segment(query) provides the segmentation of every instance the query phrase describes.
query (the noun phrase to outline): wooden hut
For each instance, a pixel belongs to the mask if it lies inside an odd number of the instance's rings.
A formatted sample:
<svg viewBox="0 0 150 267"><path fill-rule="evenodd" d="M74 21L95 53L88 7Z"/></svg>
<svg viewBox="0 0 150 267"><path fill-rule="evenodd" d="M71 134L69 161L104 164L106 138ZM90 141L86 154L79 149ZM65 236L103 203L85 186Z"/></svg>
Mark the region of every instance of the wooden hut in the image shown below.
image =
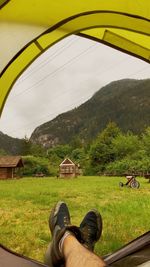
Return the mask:
<svg viewBox="0 0 150 267"><path fill-rule="evenodd" d="M8 179L17 178L15 177L19 178L20 174L19 176L19 171L22 166L23 168L23 164L22 159L20 156L1 156L0 159L0 179Z"/></svg>
<svg viewBox="0 0 150 267"><path fill-rule="evenodd" d="M59 166L59 177L62 178L68 178L77 177L79 174L79 165L76 164L68 158L64 159L62 163Z"/></svg>

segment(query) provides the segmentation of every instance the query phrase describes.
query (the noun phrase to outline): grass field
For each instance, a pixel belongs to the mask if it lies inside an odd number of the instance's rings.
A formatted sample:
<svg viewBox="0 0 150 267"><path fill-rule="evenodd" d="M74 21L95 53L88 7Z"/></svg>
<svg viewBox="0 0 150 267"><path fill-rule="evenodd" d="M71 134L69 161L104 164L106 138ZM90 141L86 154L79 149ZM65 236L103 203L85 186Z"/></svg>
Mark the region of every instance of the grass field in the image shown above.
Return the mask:
<svg viewBox="0 0 150 267"><path fill-rule="evenodd" d="M0 243L18 252L35 259L43 261L43 256L51 237L49 232L48 223L49 212L53 205L59 200L63 200L68 204L71 215L72 223L78 225L87 211L92 208L96 208L101 212L103 219L103 231L101 239L96 246L96 252L100 255L104 255L118 248L146 231L150 230L150 185L145 178L137 178L141 185L140 189L120 188L118 185L119 181L125 182L125 178L114 177L78 177L80 178L67 180L52 178L25 178L18 180L14 180L0 181Z"/></svg>

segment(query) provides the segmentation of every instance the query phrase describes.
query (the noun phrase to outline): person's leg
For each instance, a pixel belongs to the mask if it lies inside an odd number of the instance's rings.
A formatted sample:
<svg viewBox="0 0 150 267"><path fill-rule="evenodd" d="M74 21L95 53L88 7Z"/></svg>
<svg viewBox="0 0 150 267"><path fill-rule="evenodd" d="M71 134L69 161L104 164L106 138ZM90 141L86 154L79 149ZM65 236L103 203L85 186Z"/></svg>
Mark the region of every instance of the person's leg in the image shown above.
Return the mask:
<svg viewBox="0 0 150 267"><path fill-rule="evenodd" d="M46 252L44 261L47 265L51 267L64 265L65 260L61 253L59 249L59 245L60 241L64 235L64 233L68 230L76 236L78 240L81 240L81 234L79 228L75 226L72 226L70 220L70 216L68 208L65 202L59 201L54 207L51 211L49 219L49 226L52 236L52 241L49 245Z"/></svg>
<svg viewBox="0 0 150 267"><path fill-rule="evenodd" d="M100 237L102 229L102 222L100 214L94 210L88 212L81 223L79 228L75 226L71 226L69 211L67 205L63 202L58 202L51 212L49 223L50 228L52 235L52 242L47 251L46 256L45 262L49 267L56 266L66 266L70 267L74 266L85 266L85 262L89 263L91 264L86 266L89 266L93 264L93 267L99 266L105 266L104 262L97 256L93 253L88 250L94 250L94 244ZM76 264L81 260L81 265ZM88 249L84 248L85 245Z"/></svg>
<svg viewBox="0 0 150 267"><path fill-rule="evenodd" d="M82 245L81 245L75 237L71 235L68 235L65 239L63 245L62 251L65 259L65 267L92 267L102 267L106 266L106 265L103 260L92 252L87 249Z"/></svg>
<svg viewBox="0 0 150 267"><path fill-rule="evenodd" d="M47 248L44 258L44 262L47 266L52 267L54 267L52 260L51 254L52 246L52 242L50 242Z"/></svg>

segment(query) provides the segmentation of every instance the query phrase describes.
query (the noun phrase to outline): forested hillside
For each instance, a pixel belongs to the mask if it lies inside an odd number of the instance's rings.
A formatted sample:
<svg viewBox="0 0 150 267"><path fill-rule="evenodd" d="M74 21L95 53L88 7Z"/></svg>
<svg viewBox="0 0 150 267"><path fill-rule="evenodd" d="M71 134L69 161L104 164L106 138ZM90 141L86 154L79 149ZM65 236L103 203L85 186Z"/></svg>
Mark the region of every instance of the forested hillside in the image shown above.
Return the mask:
<svg viewBox="0 0 150 267"><path fill-rule="evenodd" d="M42 146L47 149L59 145L68 144L75 148L81 145L86 145L91 143L101 131L103 131L109 122L115 122L123 133L132 132L135 134L141 134L150 124L150 79L144 80L133 80L127 79L125 80L116 81L107 85L101 89L90 99L79 107L65 113L61 114L54 119L36 128L31 136L30 140L13 138L0 132L0 150L1 154L5 154L19 155L17 154L25 155L29 153L29 146L31 152L31 143L32 145L32 154L43 153L38 145Z"/></svg>
<svg viewBox="0 0 150 267"><path fill-rule="evenodd" d="M18 155L23 153L23 150L27 149L26 148L26 143L24 139L13 138L7 135L2 133L1 131L0 133L0 154L4 155L7 154L14 155Z"/></svg>
<svg viewBox="0 0 150 267"><path fill-rule="evenodd" d="M144 129L150 125L150 79L142 80L125 79L113 82L100 89L93 97L79 107L58 116L54 119L36 128L32 135L30 140L35 143L41 144L45 147L51 147L55 145L62 144L66 144L72 142L72 140L80 139L84 143L91 142L97 135L101 131L105 128L108 123L112 121L116 123L123 132L131 131L137 134L141 133Z"/></svg>

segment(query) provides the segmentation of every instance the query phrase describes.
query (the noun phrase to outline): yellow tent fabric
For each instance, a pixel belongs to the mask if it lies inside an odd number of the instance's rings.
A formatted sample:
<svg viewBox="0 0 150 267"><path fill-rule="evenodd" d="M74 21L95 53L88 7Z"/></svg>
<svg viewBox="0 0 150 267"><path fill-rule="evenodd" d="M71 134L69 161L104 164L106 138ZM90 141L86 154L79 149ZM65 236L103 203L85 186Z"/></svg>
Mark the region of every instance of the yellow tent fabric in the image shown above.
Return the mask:
<svg viewBox="0 0 150 267"><path fill-rule="evenodd" d="M114 48L135 56L150 63L150 1L146 0L86 0L77 0L73 1L65 0L0 0L0 87L0 113L1 113L8 95L14 83L24 70L38 57L48 48L67 36L71 34L77 34L83 37L92 39Z"/></svg>

